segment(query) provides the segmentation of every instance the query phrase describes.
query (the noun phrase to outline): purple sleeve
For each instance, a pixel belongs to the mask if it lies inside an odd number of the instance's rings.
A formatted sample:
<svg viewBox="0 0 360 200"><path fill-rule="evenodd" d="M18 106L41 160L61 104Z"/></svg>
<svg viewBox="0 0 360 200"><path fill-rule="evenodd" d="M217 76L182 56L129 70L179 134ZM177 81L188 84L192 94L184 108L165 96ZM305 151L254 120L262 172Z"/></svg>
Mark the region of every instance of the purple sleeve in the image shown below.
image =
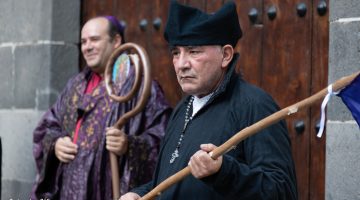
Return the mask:
<svg viewBox="0 0 360 200"><path fill-rule="evenodd" d="M45 112L45 113L35 129L33 133L33 154L36 162L37 172L38 176L43 176L45 165L47 160L49 156L55 156L54 151L54 144L57 138L67 135L67 134L62 128L61 122L62 118L60 113L65 109L64 100L66 96L71 85L71 81L69 81L66 87L59 96L57 100L51 108Z"/></svg>
<svg viewBox="0 0 360 200"><path fill-rule="evenodd" d="M62 105L63 99L67 90L65 89L52 107L47 111L45 113L35 129L33 133L33 153L36 165L37 173L36 179L31 192L30 197L33 199L37 199L37 193L40 191L44 184L54 188L56 184L51 184L58 181L58 176L59 162L55 156L54 149L54 144L57 138L61 137L66 135L66 134L61 127L61 116L60 116Z"/></svg>
<svg viewBox="0 0 360 200"><path fill-rule="evenodd" d="M172 110L167 102L161 89L156 82L153 82L151 91L151 95L143 112L131 120L130 121L129 126L128 142L129 140L128 152L126 156L128 172L124 171L124 173L128 173L130 182L128 190L150 181L156 166L161 141L165 133L167 123Z"/></svg>

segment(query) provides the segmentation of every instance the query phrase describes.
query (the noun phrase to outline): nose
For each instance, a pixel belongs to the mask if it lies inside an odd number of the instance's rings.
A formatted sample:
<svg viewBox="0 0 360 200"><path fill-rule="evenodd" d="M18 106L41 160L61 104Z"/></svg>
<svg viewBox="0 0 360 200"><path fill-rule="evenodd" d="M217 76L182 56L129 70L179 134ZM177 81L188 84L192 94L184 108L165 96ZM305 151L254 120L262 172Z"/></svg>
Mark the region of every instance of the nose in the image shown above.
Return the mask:
<svg viewBox="0 0 360 200"><path fill-rule="evenodd" d="M93 48L92 44L90 43L92 42L87 41L83 43L82 46L83 50L87 52L90 52Z"/></svg>
<svg viewBox="0 0 360 200"><path fill-rule="evenodd" d="M189 58L187 54L182 52L182 54L181 52L178 58L177 63L179 69L186 69L190 67L190 62Z"/></svg>

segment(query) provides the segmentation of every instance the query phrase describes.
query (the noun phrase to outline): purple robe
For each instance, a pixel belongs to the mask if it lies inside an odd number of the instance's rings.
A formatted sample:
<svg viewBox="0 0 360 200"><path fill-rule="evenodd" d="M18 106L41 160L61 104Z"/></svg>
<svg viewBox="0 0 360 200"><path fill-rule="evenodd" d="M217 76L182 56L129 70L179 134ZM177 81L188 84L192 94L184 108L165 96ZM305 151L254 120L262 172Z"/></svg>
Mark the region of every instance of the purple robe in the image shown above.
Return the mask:
<svg viewBox="0 0 360 200"><path fill-rule="evenodd" d="M111 126L126 112L136 106L138 96L126 103L118 103L114 101L106 94L105 84L102 80L91 94L83 94L92 72L87 68L68 82L64 90L55 103L45 114L35 130L33 135L34 145L33 151L38 172L31 196L32 199L64 199L69 200L112 199L112 188L109 155L105 147L105 128ZM119 158L120 189L121 195L137 186L147 182L151 179L157 160L160 141L164 135L166 126L171 110L158 84L152 81L151 95L147 103L145 110L133 117L124 127L124 131L128 136L128 150L126 154ZM74 160L67 164L61 162L55 157L54 147L55 141L60 137L68 136L73 137L78 117L83 119L78 135L78 152ZM131 89L134 77L130 76L132 80L127 80L123 87L114 89L119 94L125 94Z"/></svg>

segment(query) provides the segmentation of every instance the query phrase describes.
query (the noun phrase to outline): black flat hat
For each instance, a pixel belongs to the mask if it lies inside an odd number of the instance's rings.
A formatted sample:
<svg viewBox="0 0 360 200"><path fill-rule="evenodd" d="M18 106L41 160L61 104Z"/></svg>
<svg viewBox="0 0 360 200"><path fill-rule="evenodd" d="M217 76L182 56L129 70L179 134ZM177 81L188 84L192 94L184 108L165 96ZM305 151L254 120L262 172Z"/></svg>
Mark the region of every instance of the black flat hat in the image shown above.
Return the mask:
<svg viewBox="0 0 360 200"><path fill-rule="evenodd" d="M242 34L239 22L235 3L231 1L223 5L216 13L208 14L198 9L180 4L176 1L172 0L170 6L168 18L164 34L166 41L172 46L183 46L206 45L224 45L229 44L235 47Z"/></svg>

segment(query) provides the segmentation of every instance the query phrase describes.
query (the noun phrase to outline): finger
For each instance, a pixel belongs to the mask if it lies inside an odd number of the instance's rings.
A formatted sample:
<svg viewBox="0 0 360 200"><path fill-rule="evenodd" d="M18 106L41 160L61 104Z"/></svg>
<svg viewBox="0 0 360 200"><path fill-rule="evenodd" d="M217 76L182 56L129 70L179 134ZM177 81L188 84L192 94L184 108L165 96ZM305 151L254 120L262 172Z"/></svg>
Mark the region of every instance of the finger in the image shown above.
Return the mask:
<svg viewBox="0 0 360 200"><path fill-rule="evenodd" d="M60 149L61 151L67 154L69 154L73 155L77 154L78 150L77 152L77 148L64 146L64 147Z"/></svg>
<svg viewBox="0 0 360 200"><path fill-rule="evenodd" d="M116 154L116 155L120 156L124 154L125 154L125 150L124 147L120 147L108 146L107 144L106 149L111 152Z"/></svg>
<svg viewBox="0 0 360 200"><path fill-rule="evenodd" d="M194 159L195 159L193 155L190 159L189 163L188 164L189 167L192 174L195 178L199 178L199 169Z"/></svg>
<svg viewBox="0 0 360 200"><path fill-rule="evenodd" d="M60 141L61 146L65 146L65 147L73 149L77 149L78 148L77 144L74 144L71 139L70 137L65 137L61 140Z"/></svg>
<svg viewBox="0 0 360 200"><path fill-rule="evenodd" d="M197 152L191 157L190 162L194 169L194 170L199 171L200 171L200 170L204 165L203 161L202 161L203 159L201 155L204 152L200 150L200 151Z"/></svg>
<svg viewBox="0 0 360 200"><path fill-rule="evenodd" d="M73 160L74 160L75 156L71 154L67 154L63 152L59 152L58 155L59 160L65 163L67 163Z"/></svg>
<svg viewBox="0 0 360 200"><path fill-rule="evenodd" d="M67 143L63 141L62 142L60 141L57 147L58 150L62 152L72 154L76 154L77 152L77 145L74 145L72 142L70 146L68 143Z"/></svg>
<svg viewBox="0 0 360 200"><path fill-rule="evenodd" d="M195 157L190 161L190 162L189 166L192 174L195 178L200 178L204 177L204 175L206 172L203 167L201 163L200 161L199 163L199 158Z"/></svg>
<svg viewBox="0 0 360 200"><path fill-rule="evenodd" d="M70 148L64 147L60 147L57 149L57 153L60 157L68 159L74 159L76 154L77 154L77 149Z"/></svg>
<svg viewBox="0 0 360 200"><path fill-rule="evenodd" d="M58 140L55 145L55 152L59 152L75 154L77 153L77 145L68 145L66 141L67 140L65 140L61 138L59 139Z"/></svg>
<svg viewBox="0 0 360 200"><path fill-rule="evenodd" d="M69 154L63 153L61 157L65 160L70 161L74 159L75 157L75 155L71 154Z"/></svg>
<svg viewBox="0 0 360 200"><path fill-rule="evenodd" d="M112 146L106 145L106 149L111 152L118 152L116 150L118 149Z"/></svg>
<svg viewBox="0 0 360 200"><path fill-rule="evenodd" d="M109 141L107 143L106 141L106 146L110 148L120 149L123 145L125 143L121 142L117 142Z"/></svg>
<svg viewBox="0 0 360 200"><path fill-rule="evenodd" d="M217 146L214 145L210 143L206 144L201 144L200 146L201 150L208 152L213 151Z"/></svg>
<svg viewBox="0 0 360 200"><path fill-rule="evenodd" d="M107 129L106 127L106 136L114 135L117 136L125 134L123 132L123 131L120 130L116 128L112 127L108 127Z"/></svg>
<svg viewBox="0 0 360 200"><path fill-rule="evenodd" d="M121 136L108 136L106 139L106 144L108 144L118 146L122 145L126 140L126 138Z"/></svg>
<svg viewBox="0 0 360 200"><path fill-rule="evenodd" d="M127 137L124 133L123 135L110 135L106 137L106 142L109 143L118 143L120 145L121 143L125 143L127 141Z"/></svg>

